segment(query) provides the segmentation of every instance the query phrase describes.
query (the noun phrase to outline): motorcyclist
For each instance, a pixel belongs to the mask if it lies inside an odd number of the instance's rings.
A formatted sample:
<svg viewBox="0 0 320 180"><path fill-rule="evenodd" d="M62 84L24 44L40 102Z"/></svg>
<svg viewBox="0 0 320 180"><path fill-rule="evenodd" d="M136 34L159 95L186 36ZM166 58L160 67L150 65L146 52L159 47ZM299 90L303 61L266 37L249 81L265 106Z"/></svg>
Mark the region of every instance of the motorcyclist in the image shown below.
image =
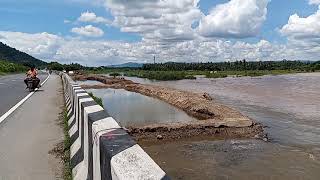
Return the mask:
<svg viewBox="0 0 320 180"><path fill-rule="evenodd" d="M40 79L37 77L38 73L34 66L32 66L28 71L26 74L27 74L27 77L24 81L27 86L27 81L30 79L32 79L34 83L33 86L35 87L39 87Z"/></svg>

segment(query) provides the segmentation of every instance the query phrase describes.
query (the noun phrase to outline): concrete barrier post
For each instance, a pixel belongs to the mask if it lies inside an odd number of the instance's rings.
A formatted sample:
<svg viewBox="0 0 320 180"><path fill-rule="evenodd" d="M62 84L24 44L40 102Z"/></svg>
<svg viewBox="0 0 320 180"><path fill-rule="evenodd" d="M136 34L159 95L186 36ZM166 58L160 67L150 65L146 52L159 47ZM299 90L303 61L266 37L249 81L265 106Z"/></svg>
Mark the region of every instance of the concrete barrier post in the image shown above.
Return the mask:
<svg viewBox="0 0 320 180"><path fill-rule="evenodd" d="M110 115L89 96L87 92L78 85L66 74L61 73L65 95L64 93L67 106L69 133L72 145L70 150L71 158L71 163L73 179L80 180L135 180L146 179L151 180L170 179L167 175L135 141L119 125Z"/></svg>

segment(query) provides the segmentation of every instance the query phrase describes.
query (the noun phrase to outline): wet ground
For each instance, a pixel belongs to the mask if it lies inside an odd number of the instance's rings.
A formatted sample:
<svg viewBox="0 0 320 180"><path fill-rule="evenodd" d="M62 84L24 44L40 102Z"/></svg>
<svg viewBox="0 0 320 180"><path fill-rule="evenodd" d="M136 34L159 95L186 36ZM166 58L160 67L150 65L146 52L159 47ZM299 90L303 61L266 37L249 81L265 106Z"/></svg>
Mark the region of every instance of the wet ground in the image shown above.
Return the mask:
<svg viewBox="0 0 320 180"><path fill-rule="evenodd" d="M123 126L141 126L160 123L183 122L196 121L196 119L192 118L183 111L175 107L160 100L142 95L134 92L130 92L122 89L88 89L88 91L93 93L94 95L102 98L104 107L112 117L113 117Z"/></svg>

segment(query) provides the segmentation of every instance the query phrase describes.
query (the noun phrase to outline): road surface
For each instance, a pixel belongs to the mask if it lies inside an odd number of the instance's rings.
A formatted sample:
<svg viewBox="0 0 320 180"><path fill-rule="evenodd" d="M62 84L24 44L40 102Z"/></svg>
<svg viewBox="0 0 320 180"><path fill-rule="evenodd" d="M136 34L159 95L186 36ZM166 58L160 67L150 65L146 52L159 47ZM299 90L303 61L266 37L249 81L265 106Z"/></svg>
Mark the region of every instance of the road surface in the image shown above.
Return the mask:
<svg viewBox="0 0 320 180"><path fill-rule="evenodd" d="M47 180L60 179L61 167L60 160L48 153L59 142L63 141L63 132L61 127L57 124L59 112L61 113L63 105L62 86L60 77L57 75L51 75L46 84L42 87L43 91L37 91L23 104L16 110L4 121L0 125L0 180L23 180ZM15 75L10 79L17 79L22 76ZM16 97L11 91L9 95Z"/></svg>
<svg viewBox="0 0 320 180"><path fill-rule="evenodd" d="M25 78L25 74L13 74L15 75L0 76L0 117L5 113L12 107L27 95L30 92L26 89L26 86L23 81ZM41 73L39 75L41 82L47 77L47 74Z"/></svg>

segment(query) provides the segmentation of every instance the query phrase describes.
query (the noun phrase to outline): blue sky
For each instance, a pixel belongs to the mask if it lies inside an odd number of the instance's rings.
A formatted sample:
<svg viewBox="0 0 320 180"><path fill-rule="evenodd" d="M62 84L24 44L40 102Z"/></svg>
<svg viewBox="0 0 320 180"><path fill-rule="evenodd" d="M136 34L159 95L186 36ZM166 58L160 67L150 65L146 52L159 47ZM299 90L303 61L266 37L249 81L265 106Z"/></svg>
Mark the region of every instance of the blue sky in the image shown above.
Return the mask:
<svg viewBox="0 0 320 180"><path fill-rule="evenodd" d="M310 25L309 21L318 19L317 15L319 0L262 0L267 4L259 4L258 0L242 0L248 4L244 8L256 7L261 8L256 11L252 10L248 15L242 13L236 14L230 20L218 15L222 13L238 12L235 5L240 0L230 0L235 3L225 0L180 0L185 3L185 7L179 7L179 4L165 4L170 11L177 10L176 14L183 13L183 9L189 9L196 24L204 24L201 28L188 29L193 21L183 20L169 25L172 20L168 18L168 26L164 26L158 18L161 28L156 34L158 24L151 21L139 22L138 26L135 19L131 18L132 13L138 13L137 17L145 18L153 13L161 15L165 12L154 12L158 10L148 10L151 1L144 0L121 4L126 1L117 2L110 0L32 0L0 0L0 6L1 19L0 24L0 37L5 37L0 40L8 44L47 61L54 60L65 62L73 61L70 54L65 57L61 54L68 43L78 41L84 44L89 43L106 44L105 55L97 57L95 53L80 56L79 63L89 63L84 59L92 56L92 61L87 60L91 64L113 64L131 61L148 62L146 49L150 49L150 53L164 57L163 61L169 60L182 61L196 61L200 58L206 61L219 61L230 60L246 56L252 60L262 60L267 57L277 58L275 54L281 54L281 52L275 52L271 49L258 55L254 55L243 52L221 53L220 46L237 47L243 43L250 47L248 51L259 45L268 43L276 49L283 48L291 50L287 57L294 59L313 59L317 54L308 57L302 53L296 55L292 54L296 49L296 43L302 39L297 36L302 34L299 22L306 22L306 30L309 26L314 31L309 35L319 39L320 33L317 25ZM181 56L169 55L170 50L166 53L158 52L159 48L169 49L186 44L195 47L196 45L205 46L207 40L216 45L222 43L210 52L203 47L203 54L211 54L205 57L193 55L194 60L183 57L184 51L176 53ZM36 52L31 51L35 43L21 42L26 39L32 41L32 35L44 36L43 32L54 36L56 44L45 44L52 47ZM97 16L110 21L110 24L95 22L91 20L81 22L78 18L85 12L93 13ZM122 46L126 46L126 42L131 46L141 46L137 56L125 52L121 52ZM302 50L309 48L317 48L314 40L307 38L302 40L303 44L309 44L311 47L298 47ZM295 22L288 24L289 18L295 14L299 15ZM211 11L222 4L223 8L214 12ZM139 6L145 14L141 14L135 6ZM23 35L18 36L11 33L20 31ZM91 44L90 47L78 47L86 49L95 47ZM48 50L57 51L54 53L48 52L40 53ZM124 7L126 12L121 12L120 7ZM245 20L252 17L253 23ZM151 28L148 32L140 28ZM16 43L13 37L21 41ZM261 14L262 10L266 10L265 14ZM124 21L114 21L120 18ZM91 27L83 28L89 24ZM313 53L319 49L313 49ZM125 23L130 22L132 26ZM82 31L91 31L86 33ZM270 56L265 54L269 52ZM236 21L233 19L241 19ZM147 26L141 24L148 24Z"/></svg>

